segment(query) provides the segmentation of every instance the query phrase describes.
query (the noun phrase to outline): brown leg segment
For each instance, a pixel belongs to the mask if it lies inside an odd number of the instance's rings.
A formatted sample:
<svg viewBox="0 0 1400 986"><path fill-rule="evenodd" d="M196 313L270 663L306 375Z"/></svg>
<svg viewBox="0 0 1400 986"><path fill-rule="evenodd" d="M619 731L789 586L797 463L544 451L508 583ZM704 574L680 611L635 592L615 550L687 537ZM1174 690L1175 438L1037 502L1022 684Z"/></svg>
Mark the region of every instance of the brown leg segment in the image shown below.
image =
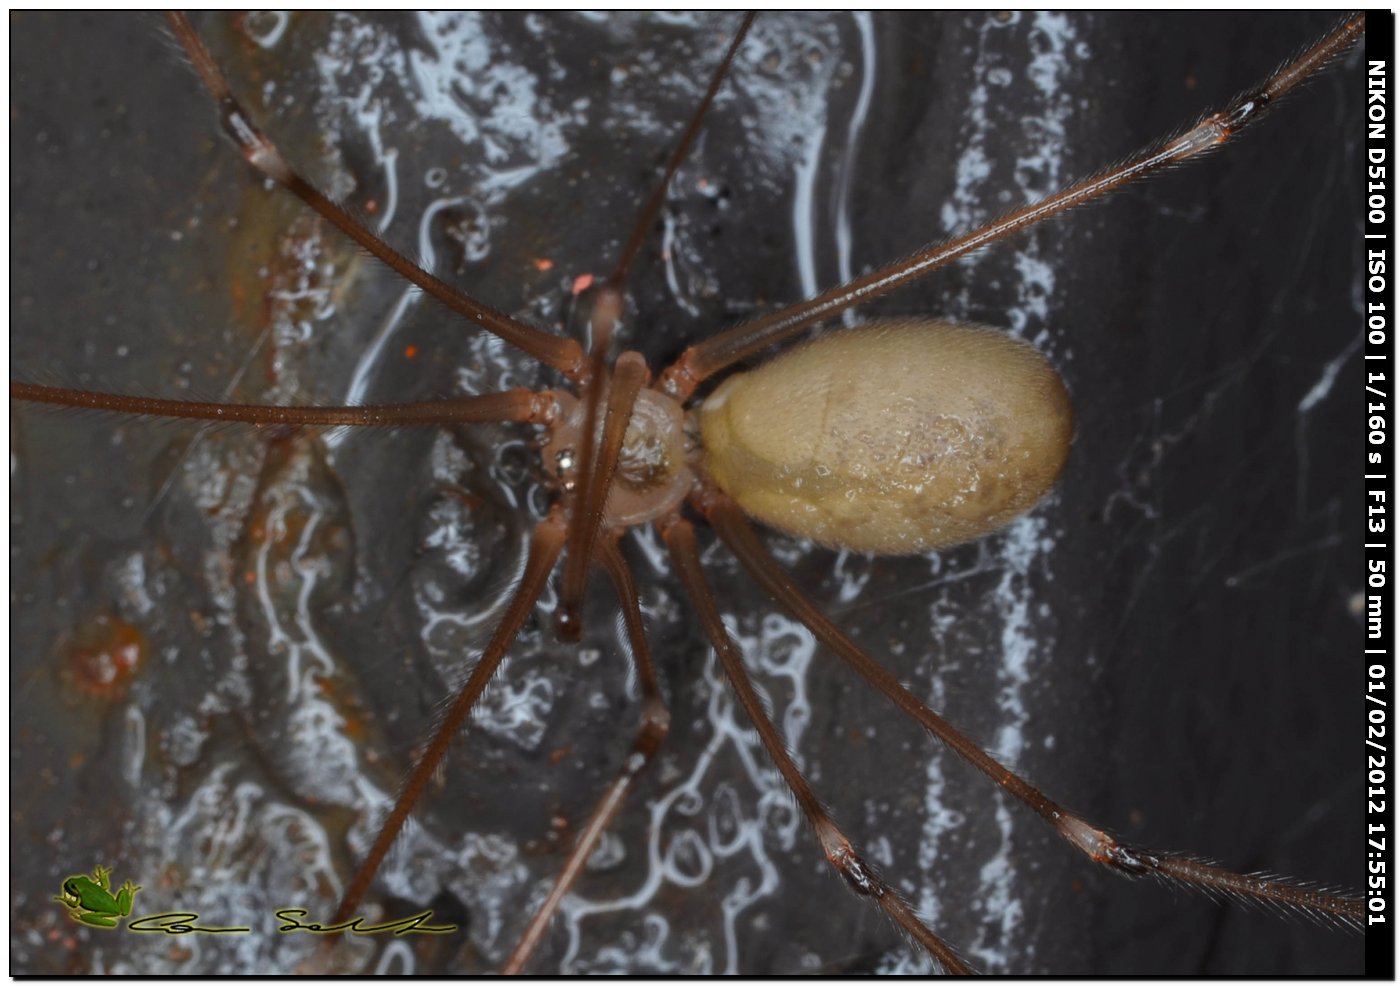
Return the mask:
<svg viewBox="0 0 1400 986"><path fill-rule="evenodd" d="M589 390L579 485L572 498L569 536L563 574L557 625L562 639L577 640L581 633L580 610L594 546L599 531L619 456L637 396L650 375L642 356L630 351L619 358L610 377L603 369L599 356L598 375ZM599 295L598 302L609 336L620 307L621 297L606 287ZM595 354L599 354L607 336L598 332L598 312L595 312ZM601 437L595 429L600 401L604 403Z"/></svg>
<svg viewBox="0 0 1400 986"><path fill-rule="evenodd" d="M410 772L390 813L382 825L374 843L343 895L330 925L344 924L354 914L379 867L434 772L438 769L453 740L482 694L537 600L556 561L564 541L564 524L557 509L535 527L522 578L482 656L438 725L427 747Z"/></svg>
<svg viewBox="0 0 1400 986"><path fill-rule="evenodd" d="M755 14L751 11L745 18L730 44L725 56L713 75L705 94L668 159L665 169L639 214L630 236L608 281L609 286L620 291L624 285L632 264L664 200L669 183L691 147L710 106L755 18Z"/></svg>
<svg viewBox="0 0 1400 986"><path fill-rule="evenodd" d="M246 160L260 173L292 192L347 236L400 275L454 311L572 379L577 379L584 369L583 352L575 340L546 332L490 307L470 297L408 260L293 170L274 145L252 122L249 114L233 95L224 77L189 20L181 13L171 12L167 15L173 33L183 46L196 71L217 104L224 130L238 145Z"/></svg>
<svg viewBox="0 0 1400 986"><path fill-rule="evenodd" d="M433 427L482 422L519 422L546 424L554 401L549 392L535 392L520 388L500 393L400 404L326 407L231 404L148 398L11 382L11 398L16 400L137 415L184 419L311 427Z"/></svg>
<svg viewBox="0 0 1400 986"><path fill-rule="evenodd" d="M741 705L754 725L763 744L813 828L830 863L856 893L871 900L950 973L964 975L973 972L945 941L924 925L908 904L861 858L793 762L747 676L740 655L723 624L702 571L691 523L673 516L661 524L661 535L669 550L678 575L697 612Z"/></svg>
<svg viewBox="0 0 1400 986"><path fill-rule="evenodd" d="M548 896L538 909L501 972L512 975L520 973L537 947L562 899L577 879L598 842L611 824L638 777L649 765L669 731L670 716L659 689L644 630L635 584L629 568L618 547L616 536L600 543L599 554L613 581L622 607L632 651L631 655L642 697L641 723L622 769L601 797L557 876Z"/></svg>
<svg viewBox="0 0 1400 986"><path fill-rule="evenodd" d="M677 399L687 399L706 378L819 322L930 273L966 255L1069 210L1101 198L1129 184L1186 161L1230 140L1249 124L1261 118L1272 103L1317 72L1350 47L1364 33L1365 17L1363 13L1347 20L1251 92L1172 139L1134 154L1123 162L1010 213L982 227L923 250L906 259L802 302L737 325L689 348L661 376L661 389Z"/></svg>
<svg viewBox="0 0 1400 986"><path fill-rule="evenodd" d="M751 576L821 641L906 714L913 718L960 756L1046 820L1060 836L1093 861L1130 876L1156 876L1210 893L1222 893L1293 908L1320 920L1359 928L1364 917L1364 901L1280 880L1240 874L1187 858L1152 852L1126 846L1062 808L1021 777L1013 773L903 687L891 673L862 650L823 615L776 564L737 505L723 493L709 487L692 499Z"/></svg>

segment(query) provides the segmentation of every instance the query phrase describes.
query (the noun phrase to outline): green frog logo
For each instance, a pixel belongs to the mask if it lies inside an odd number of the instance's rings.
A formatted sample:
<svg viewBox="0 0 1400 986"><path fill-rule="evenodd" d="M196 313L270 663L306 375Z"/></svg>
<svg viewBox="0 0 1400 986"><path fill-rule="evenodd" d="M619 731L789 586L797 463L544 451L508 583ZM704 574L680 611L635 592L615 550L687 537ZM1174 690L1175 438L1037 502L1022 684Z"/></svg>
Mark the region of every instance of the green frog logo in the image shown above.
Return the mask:
<svg viewBox="0 0 1400 986"><path fill-rule="evenodd" d="M115 896L111 892L110 869L96 866L91 877L84 875L71 876L63 881L62 894L52 899L69 907L69 916L74 920L94 927L115 928L119 918L130 916L134 896L142 888L132 884L129 880L123 883Z"/></svg>

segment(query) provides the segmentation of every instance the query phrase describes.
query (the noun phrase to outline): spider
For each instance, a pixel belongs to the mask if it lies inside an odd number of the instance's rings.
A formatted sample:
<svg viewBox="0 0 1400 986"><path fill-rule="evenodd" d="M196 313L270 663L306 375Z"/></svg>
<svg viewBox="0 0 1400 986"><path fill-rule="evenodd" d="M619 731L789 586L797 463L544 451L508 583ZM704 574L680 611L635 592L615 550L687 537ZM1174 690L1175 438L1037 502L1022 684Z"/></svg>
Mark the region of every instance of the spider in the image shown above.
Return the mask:
<svg viewBox="0 0 1400 986"><path fill-rule="evenodd" d="M1053 795L1133 840L1211 853L1229 862L1354 884L1333 851L1357 820L1341 807L1361 784L1338 781L1319 654L1347 635L1353 577L1336 559L1343 530L1322 415L1347 416L1343 381L1301 416L1296 408L1336 363L1346 380L1351 333L1318 331L1316 320L1350 312L1352 257L1325 237L1351 244L1349 139L1336 117L1361 102L1336 70L1226 151L941 274L871 311L941 313L1047 334L1080 405L1077 447L1056 499L1013 532L927 560L839 557L776 538L780 553L833 616L992 748L1012 729L1034 729L1015 761ZM315 769L293 728L287 671L250 640L273 637L254 587L220 599L221 576L241 575L255 538L219 525L274 453L236 428L190 439L191 429L93 416L22 414L17 433L16 571L37 573L15 596L17 789L36 792L14 828L42 852L16 857L16 940L36 970L79 961L239 969L287 962L252 935L180 949L127 936L100 955L44 940L48 886L95 853L157 867L173 900L233 924L344 873L320 863L354 819L330 792L296 793ZM306 345L277 347L276 380L251 392L338 400L401 288L263 189L211 131L207 99L169 59L148 78L130 71L156 43L151 24L61 22L62 44L32 44L60 85L17 71L16 92L46 87L51 104L21 97L15 140L44 163L28 202L64 206L70 228L19 212L15 235L45 244L17 262L15 361L116 390L156 394L172 379L215 398L253 351L263 309L313 331ZM1355 958L1354 940L1095 875L963 769L818 655L806 677L759 676L782 712L810 709L798 752L851 833L914 895L943 898L944 932L985 968L1284 968L1336 970ZM942 234L943 219L970 225L1016 203L1016 180L1057 184L1124 154L1257 79L1323 23L1165 24L1184 44L1153 64L1115 21L1025 19L875 25L885 84L976 78L994 103L982 130L948 84L917 87L956 108L898 141L896 158L860 151L851 199L861 270ZM518 564L519 533L501 499L534 495L527 446L504 429L478 437L354 435L316 481L355 546L329 534L315 582L338 675L359 701L333 695L368 751L364 779L387 789ZM425 829L474 815L471 829L433 861L471 924L450 955L416 954L417 967L494 965L512 932L491 922L520 909L561 859L552 819L580 820L631 736L616 640L606 617L592 620L582 658L534 627L501 691L551 703L545 730L505 705L460 744L447 793L425 812ZM835 888L789 807L757 849L710 861L712 893L662 893L637 907L583 920L574 968L710 960L716 969L886 968L916 960L881 918ZM637 301L668 292L695 308L649 334L642 348L655 365L719 322L799 295L788 215L795 158L735 139L723 113L758 112L730 96L673 187L668 265L655 258ZM636 139L520 184L507 201L459 205L429 241L473 294L525 283L500 304L567 318L569 277L606 266L598 239L620 237L668 138ZM622 898L645 878L646 809L702 775L702 813L670 812L661 825L678 868L704 863L690 832L719 808L756 819L772 778L748 776L737 739L701 775L696 754L716 734L705 716L718 682L675 595L661 578L643 594L673 701L673 734L630 807L582 899ZM454 390L453 363L477 366L491 384L535 372L526 359L454 328L428 308L371 375L377 399ZM460 142L442 151L401 108L396 121L331 137L330 175L356 174L355 203L388 201L372 136L400 151L398 205L410 244L439 169L462 170ZM672 94L682 119L727 26L691 29L684 83L650 75L682 45L660 25L632 21L593 62L590 83L636 88L629 105ZM859 97L858 25L837 20L830 32L778 18L749 70L826 89L838 115ZM281 76L236 32L219 53L246 99L272 81L266 129L310 171L326 107L282 101L318 83L304 60ZM106 692L71 661L76 640L141 612L150 644L143 668ZM1033 150L1004 185L952 194L956 144L985 141L1001 106ZM805 656L806 642L736 570L722 604L773 665ZM1257 641L1280 595L1318 612L1286 657L1299 671L1223 665L1278 651ZM742 912L731 950L716 901L769 869L786 882ZM1054 59L1089 96L1032 103L1018 85ZM1029 711L989 701L1011 688L995 661L1024 638L1040 682L1010 689ZM445 528L480 517L487 561L463 575ZM980 886L1003 824L1030 873ZM551 38L546 21L491 30L494 64L514 65L520 37ZM837 280L830 213L818 208L820 283ZM1280 506L1260 490L1288 489L1281 519L1240 535L1239 515ZM1040 262L1057 275L1043 316L1024 275ZM423 638L437 593L460 600L439 638ZM280 250L318 255L322 270L305 286ZM413 28L394 24L362 42L423 41ZM240 880L204 886L196 853ZM909 126L879 101L868 132ZM971 69L937 54L973 40ZM950 900L979 900L961 932ZM1195 53L1187 42L1218 36L1224 51ZM539 790L563 765L571 791ZM818 190L834 188L835 139ZM417 493L385 480L412 473L424 481ZM240 30L266 40L277 26L254 21ZM82 332L85 350L54 339L56 331ZM467 246L485 234L492 251L474 261ZM247 373L270 375L264 346ZM139 107L160 104L160 133ZM1244 611L1240 629L1208 623ZM1259 404L1277 386L1283 412ZM1107 696L1119 710L1085 718ZM1240 465L1220 468L1219 440Z"/></svg>

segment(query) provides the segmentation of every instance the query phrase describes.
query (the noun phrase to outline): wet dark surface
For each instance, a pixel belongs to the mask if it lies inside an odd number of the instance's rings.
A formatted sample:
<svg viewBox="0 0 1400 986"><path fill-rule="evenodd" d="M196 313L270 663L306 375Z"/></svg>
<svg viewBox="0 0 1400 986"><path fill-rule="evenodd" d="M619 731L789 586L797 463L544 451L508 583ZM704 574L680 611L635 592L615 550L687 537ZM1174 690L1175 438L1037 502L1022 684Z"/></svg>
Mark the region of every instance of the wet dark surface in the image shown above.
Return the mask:
<svg viewBox="0 0 1400 986"><path fill-rule="evenodd" d="M1023 331L1063 370L1080 415L1075 448L1056 495L1010 533L930 559L851 559L773 539L780 557L838 622L982 743L1001 745L1047 793L1129 840L1343 887L1361 886L1361 763L1351 755L1360 640L1357 512L1344 506L1358 458L1359 62L1353 59L1283 105L1241 143L876 303L869 314L936 313ZM390 791L444 692L492 625L542 493L524 432L365 434L325 440L19 407L12 417L11 824L12 969L17 972L289 970L311 960L307 941L272 931L273 907L332 907L375 790ZM248 173L154 18L12 15L12 366L17 379L151 395L329 403L343 399L365 347L402 298L400 286ZM376 217L397 193L389 239L416 254L419 218L438 198L462 196L430 230L439 270L480 298L548 325L565 320L571 278L605 271L653 168L721 46L728 23L486 21L489 53L446 98L483 129L465 138L376 76L375 46L431 55L436 36L405 17L364 29L306 16L266 50L275 22L202 26L256 116L310 174ZM854 839L976 964L994 971L1329 974L1361 971L1361 937L1092 871L969 770L931 756L932 743L819 653L805 670L805 644L716 550L708 554L724 608L762 666L755 677L797 736L794 748ZM1090 172L1228 99L1331 24L1328 15L1279 19L876 20L878 81L847 198L857 273L942 235L945 211L985 218L1022 201L1022 187ZM537 968L861 971L893 968L907 950L883 918L840 888L740 730L673 581L634 552L673 710L673 733L579 899L628 905L555 929ZM452 938L365 946L337 961L367 968L472 971L497 967L559 858L559 819L578 821L627 748L634 715L604 590L582 652L552 641L544 612L515 650L483 727L469 733L382 890L392 907L433 907L465 928ZM836 282L835 173L862 76L853 22L769 19L671 198L673 284L654 250L639 264L629 339L655 366L736 316L801 295L791 217L796 135L754 133L773 94L829 93L829 132L814 197L816 281ZM371 375L365 400L398 400L553 381L501 347L482 343L432 306L413 303ZM161 939L76 926L51 899L64 877L102 864L142 885L136 912L186 908L251 935ZM135 667L94 689L90 641L129 623L148 648ZM537 73L534 107L500 109L507 64ZM362 90L396 159L396 189L377 160L374 128L347 119ZM954 187L972 146L985 147L986 182ZM723 900L757 896L733 921L729 948ZM350 49L362 64L339 73L325 59ZM802 120L812 97L791 94L786 118Z"/></svg>

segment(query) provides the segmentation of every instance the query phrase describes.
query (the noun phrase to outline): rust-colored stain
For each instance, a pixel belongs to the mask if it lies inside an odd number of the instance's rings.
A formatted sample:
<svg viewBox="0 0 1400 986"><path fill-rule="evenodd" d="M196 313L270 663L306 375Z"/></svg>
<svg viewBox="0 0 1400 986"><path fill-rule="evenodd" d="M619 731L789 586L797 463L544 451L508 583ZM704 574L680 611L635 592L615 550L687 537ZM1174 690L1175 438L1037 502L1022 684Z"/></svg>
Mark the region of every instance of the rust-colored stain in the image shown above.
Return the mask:
<svg viewBox="0 0 1400 986"><path fill-rule="evenodd" d="M447 492L458 500L469 509L476 510L485 507L487 502L485 498L461 487L452 486L447 488Z"/></svg>
<svg viewBox="0 0 1400 986"><path fill-rule="evenodd" d="M90 697L109 702L123 695L129 682L146 660L148 643L143 633L133 624L107 613L103 613L77 627L70 642L64 646L60 664L60 676L66 685Z"/></svg>

